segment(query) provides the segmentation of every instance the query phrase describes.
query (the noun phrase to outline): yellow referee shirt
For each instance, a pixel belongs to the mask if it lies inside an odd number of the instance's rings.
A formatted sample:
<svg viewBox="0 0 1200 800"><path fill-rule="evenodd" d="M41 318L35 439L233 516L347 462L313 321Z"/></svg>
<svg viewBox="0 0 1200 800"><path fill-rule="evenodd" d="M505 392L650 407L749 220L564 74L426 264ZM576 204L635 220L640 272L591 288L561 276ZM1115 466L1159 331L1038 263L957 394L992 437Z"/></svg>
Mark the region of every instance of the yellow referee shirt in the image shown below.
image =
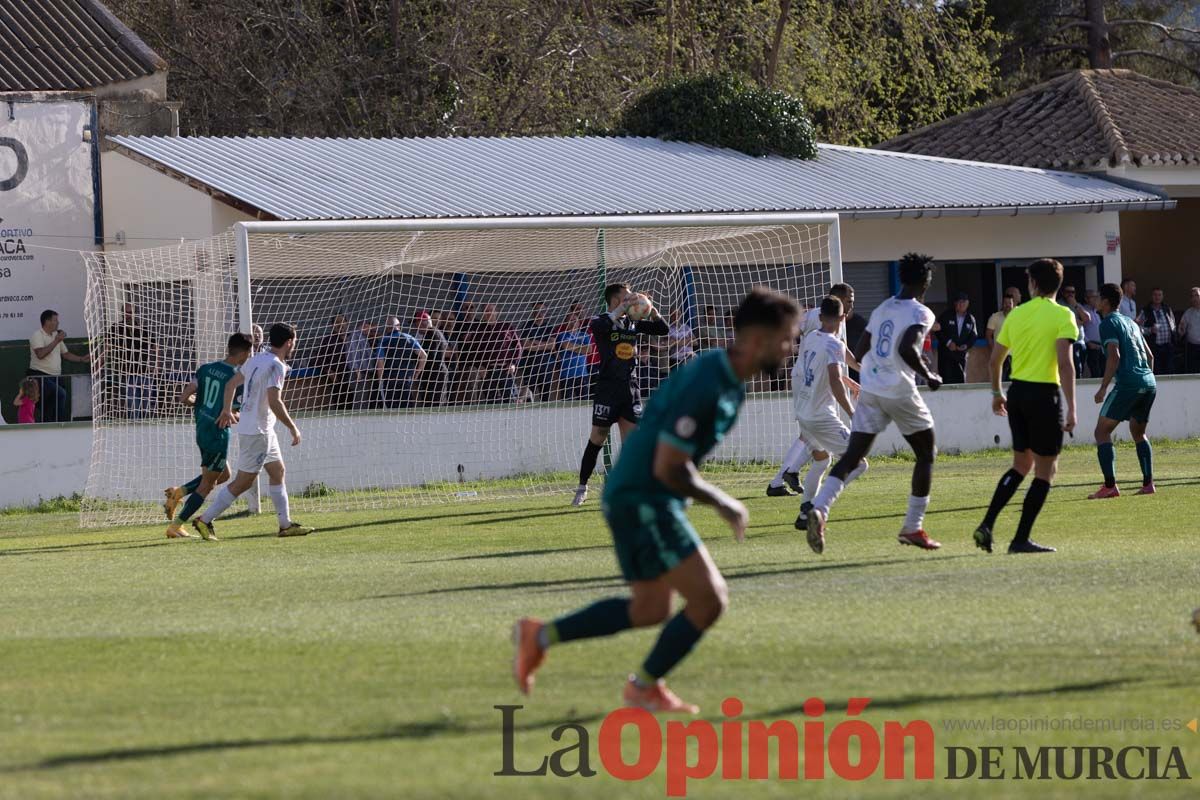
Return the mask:
<svg viewBox="0 0 1200 800"><path fill-rule="evenodd" d="M1016 307L1010 312L996 336L996 341L1010 350L1012 355L1011 379L1037 383L1060 384L1057 351L1057 340L1066 339L1074 342L1078 335L1076 320L1070 308L1060 305L1051 299L1039 296Z"/></svg>

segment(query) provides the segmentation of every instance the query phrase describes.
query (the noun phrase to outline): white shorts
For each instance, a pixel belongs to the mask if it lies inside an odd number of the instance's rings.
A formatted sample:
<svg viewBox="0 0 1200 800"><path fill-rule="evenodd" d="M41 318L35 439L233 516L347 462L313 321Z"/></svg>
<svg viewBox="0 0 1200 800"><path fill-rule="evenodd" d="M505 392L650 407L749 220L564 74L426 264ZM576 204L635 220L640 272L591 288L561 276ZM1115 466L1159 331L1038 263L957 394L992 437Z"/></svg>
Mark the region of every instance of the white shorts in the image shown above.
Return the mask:
<svg viewBox="0 0 1200 800"><path fill-rule="evenodd" d="M931 414L919 393L914 393L901 398L893 398L876 395L862 390L852 421L852 431L870 434L878 434L883 432L891 421L895 423L902 435L907 436L934 428L934 422Z"/></svg>
<svg viewBox="0 0 1200 800"><path fill-rule="evenodd" d="M259 474L265 464L283 461L276 434L272 431L266 434L238 434L238 453L236 471Z"/></svg>
<svg viewBox="0 0 1200 800"><path fill-rule="evenodd" d="M850 431L837 415L827 415L819 418L809 419L799 419L800 437L811 448L824 451L839 456L845 452L848 442Z"/></svg>

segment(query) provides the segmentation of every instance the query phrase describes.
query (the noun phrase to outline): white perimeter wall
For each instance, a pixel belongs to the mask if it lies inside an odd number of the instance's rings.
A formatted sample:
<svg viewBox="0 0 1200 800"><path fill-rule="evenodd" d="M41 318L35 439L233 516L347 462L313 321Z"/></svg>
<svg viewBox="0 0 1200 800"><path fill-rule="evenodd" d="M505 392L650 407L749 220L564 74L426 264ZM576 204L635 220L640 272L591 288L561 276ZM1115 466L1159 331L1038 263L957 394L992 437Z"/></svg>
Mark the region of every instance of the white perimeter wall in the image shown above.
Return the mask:
<svg viewBox="0 0 1200 800"><path fill-rule="evenodd" d="M331 453L347 453L366 464L379 464L404 481L457 480L457 465L471 465L465 478L495 477L521 472L577 469L581 441L589 425L589 408L582 407L403 415L380 414L357 418L351 427L344 418L298 419L305 437L302 447L292 455L284 442L289 484L296 491L317 480L338 488L351 488L314 465ZM92 429L81 425L0 426L0 448L11 456L0 467L0 507L36 503L38 499L82 491L86 483L92 443ZM972 385L926 392L925 397L936 419L938 443L943 452L971 451L1010 444L1006 420L991 415L988 386ZM749 403L729 441L714 456L732 452L774 463L790 443L795 429L777 423L788 414L791 400L782 397ZM1150 429L1151 438L1185 438L1200 435L1200 375L1159 378L1159 388ZM170 443L162 441L164 426L143 424L109 432L118 452L192 454L191 434L184 425L169 426ZM146 463L144 475L126 475L145 500L158 500L163 485L187 476L190 464L186 457L171 457L172 464ZM1098 381L1081 381L1077 443L1089 443L1099 407L1091 399ZM874 452L887 453L907 447L893 427L879 438ZM407 420L421 427L420 439L403 435ZM136 457L119 470L125 473L137 472ZM348 429L354 430L354 448L344 447ZM573 439L562 433L547 437L546 431L579 431ZM1117 438L1128 438L1124 427Z"/></svg>

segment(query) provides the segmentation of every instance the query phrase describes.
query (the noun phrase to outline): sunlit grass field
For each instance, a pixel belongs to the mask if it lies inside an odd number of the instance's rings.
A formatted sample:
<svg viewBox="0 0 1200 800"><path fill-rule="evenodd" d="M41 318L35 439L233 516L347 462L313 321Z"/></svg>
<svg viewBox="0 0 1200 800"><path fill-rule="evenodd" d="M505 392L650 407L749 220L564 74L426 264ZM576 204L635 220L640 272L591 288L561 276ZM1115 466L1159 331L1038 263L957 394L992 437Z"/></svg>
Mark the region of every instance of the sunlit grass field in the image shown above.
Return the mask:
<svg viewBox="0 0 1200 800"><path fill-rule="evenodd" d="M608 776L597 754L599 724L617 706L623 679L640 663L656 632L642 631L553 649L531 698L518 696L509 674L509 626L519 614L551 616L623 590L597 503L571 510L567 494L554 498L303 517L320 531L307 539L276 539L273 514L221 522L219 543L167 541L161 526L81 531L70 513L0 515L0 798L428 797L664 797L665 768L632 784ZM896 544L911 468L902 459L877 459L868 475L848 488L831 519L825 556L814 556L792 526L798 501L763 496L762 485L738 491L752 511L749 538L738 546L709 509L693 508L691 516L730 584L731 610L671 677L673 688L718 723L722 698L737 696L746 705L741 719L803 721L802 704L811 696L825 699L827 730L844 721L849 697L873 699L862 718L881 731L884 721L927 720L936 735L936 779L927 782L842 779L797 782L712 778L688 784L692 797L890 796L1057 797L1197 796L1196 781L1033 781L1008 778L947 780L946 746L1143 746L1178 747L1189 774L1200 773L1200 735L1185 728L1133 730L1131 720L1188 721L1200 715L1200 638L1188 622L1200 599L1200 444L1157 444L1158 495L1134 498L1136 459L1128 444L1118 449L1118 468L1131 494L1108 502L1085 499L1100 481L1092 448L1069 449L1033 538L1061 549L1047 556L984 555L969 540L1007 460L1003 452L940 459L926 528L945 546L930 554ZM550 737L556 725L575 719L589 732L591 777L503 777L501 714L493 706L516 704L515 766L528 771L565 744ZM978 728L992 720L1103 720L1124 730L1013 731ZM1023 489L999 521L997 542L1005 546L1016 523Z"/></svg>

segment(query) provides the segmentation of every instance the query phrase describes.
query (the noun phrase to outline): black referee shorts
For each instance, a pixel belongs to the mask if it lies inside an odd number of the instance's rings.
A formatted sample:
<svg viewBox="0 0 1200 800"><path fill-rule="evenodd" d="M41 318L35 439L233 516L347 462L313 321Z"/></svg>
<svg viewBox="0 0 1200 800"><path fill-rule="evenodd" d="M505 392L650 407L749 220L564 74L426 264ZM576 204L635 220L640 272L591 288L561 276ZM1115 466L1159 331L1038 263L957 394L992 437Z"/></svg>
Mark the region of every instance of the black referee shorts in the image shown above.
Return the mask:
<svg viewBox="0 0 1200 800"><path fill-rule="evenodd" d="M1039 456L1056 456L1061 452L1063 441L1063 409L1058 385L1014 380L1010 384L1006 404L1014 451L1030 450Z"/></svg>

